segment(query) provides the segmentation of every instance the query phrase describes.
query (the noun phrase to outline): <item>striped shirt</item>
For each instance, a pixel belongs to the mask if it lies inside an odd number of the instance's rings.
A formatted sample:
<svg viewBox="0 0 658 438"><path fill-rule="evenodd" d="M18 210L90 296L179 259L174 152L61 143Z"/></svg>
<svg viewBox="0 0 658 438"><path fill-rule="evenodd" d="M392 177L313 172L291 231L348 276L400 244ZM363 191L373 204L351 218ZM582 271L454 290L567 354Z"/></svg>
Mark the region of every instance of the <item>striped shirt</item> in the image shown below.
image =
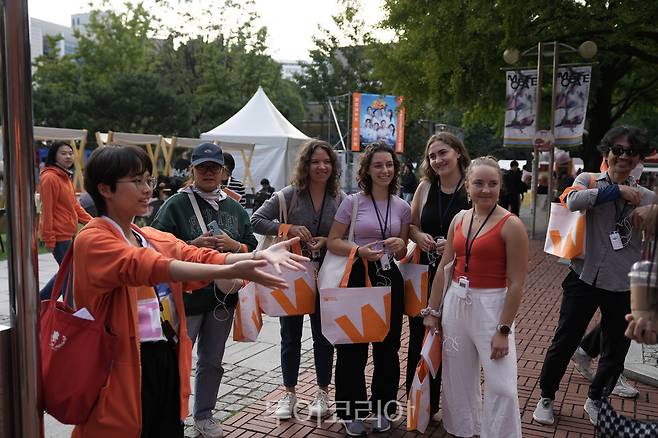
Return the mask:
<svg viewBox="0 0 658 438"><path fill-rule="evenodd" d="M225 186L227 188L240 196L239 203L245 209L246 203L245 195L246 191L245 187L241 181L235 178L230 177L227 182Z"/></svg>

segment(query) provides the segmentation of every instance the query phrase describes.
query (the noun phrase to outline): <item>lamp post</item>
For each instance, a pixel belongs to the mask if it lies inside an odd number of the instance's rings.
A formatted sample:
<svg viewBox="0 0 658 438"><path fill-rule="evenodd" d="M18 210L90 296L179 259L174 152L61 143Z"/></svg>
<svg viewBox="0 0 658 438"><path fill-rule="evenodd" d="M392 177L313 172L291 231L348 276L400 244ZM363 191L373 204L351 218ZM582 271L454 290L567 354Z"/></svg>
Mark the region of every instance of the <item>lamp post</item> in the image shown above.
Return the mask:
<svg viewBox="0 0 658 438"><path fill-rule="evenodd" d="M592 41L585 41L578 48L556 41L551 42L540 42L536 45L522 52L515 48L509 48L504 51L503 58L507 64L514 65L523 57L537 55L537 90L535 114L535 132L539 134L541 130L541 110L544 63L544 57L552 57L552 87L549 137L554 137L555 112L558 78L558 69L561 67L583 65L589 64L559 64L561 52L572 53L577 53L584 59L592 59L596 54L598 49L596 44ZM533 143L533 161L531 194L532 200L532 211L531 238L535 239L537 202L537 191L539 160L539 151L537 145ZM552 194L553 186L554 145L550 143L549 154L549 165L547 195L547 202L549 202ZM550 214L550 208L547 208L547 221Z"/></svg>

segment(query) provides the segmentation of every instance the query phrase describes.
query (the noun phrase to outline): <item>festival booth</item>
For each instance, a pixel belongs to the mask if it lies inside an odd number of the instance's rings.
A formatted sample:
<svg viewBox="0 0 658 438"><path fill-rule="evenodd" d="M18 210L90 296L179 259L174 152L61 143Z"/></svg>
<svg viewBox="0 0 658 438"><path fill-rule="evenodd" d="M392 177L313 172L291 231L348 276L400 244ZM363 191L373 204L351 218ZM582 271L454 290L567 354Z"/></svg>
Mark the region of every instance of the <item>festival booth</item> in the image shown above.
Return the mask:
<svg viewBox="0 0 658 438"><path fill-rule="evenodd" d="M263 178L267 178L273 187L280 189L289 184L294 168L299 146L309 138L290 123L271 102L260 86L257 91L244 107L224 123L209 131L200 135L203 140L255 145L253 153L258 158L255 162L242 155L235 156L236 167L234 171L234 176L254 188L254 182L258 182Z"/></svg>
<svg viewBox="0 0 658 438"><path fill-rule="evenodd" d="M167 156L163 149L163 135L129 133L115 132L110 131L107 133L96 132L96 138L98 146L117 145L127 146L128 145L141 146L145 148L150 158L153 165L153 176L158 176L158 163L161 153L166 163Z"/></svg>

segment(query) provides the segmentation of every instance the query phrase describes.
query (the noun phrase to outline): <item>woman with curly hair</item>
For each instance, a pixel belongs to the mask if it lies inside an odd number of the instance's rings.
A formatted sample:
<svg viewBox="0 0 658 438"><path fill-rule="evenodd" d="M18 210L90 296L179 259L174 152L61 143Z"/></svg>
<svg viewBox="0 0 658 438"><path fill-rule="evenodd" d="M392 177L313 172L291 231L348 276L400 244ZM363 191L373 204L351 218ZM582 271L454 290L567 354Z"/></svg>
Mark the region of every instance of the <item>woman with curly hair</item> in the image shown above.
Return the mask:
<svg viewBox="0 0 658 438"><path fill-rule="evenodd" d="M394 152L383 143L367 146L360 162L357 178L361 191L346 198L340 205L329 235L328 249L338 255L348 255L356 245L356 255L368 262L367 272L373 285L382 284L391 286L390 330L382 342L373 342L373 360L374 366L370 400L367 399L365 369L368 357L369 343L361 343L337 345L336 382L336 410L350 436L361 436L367 434L362 415L370 411L374 415L372 432L385 432L391 428L390 416L396 413L400 370L399 352L402 324L404 284L400 271L391 258L402 259L405 255L411 214L409 205L398 196L400 164ZM366 283L364 263L354 263L347 287L364 287ZM358 202L354 231L354 243L345 239L352 220L353 202Z"/></svg>
<svg viewBox="0 0 658 438"><path fill-rule="evenodd" d="M337 157L331 146L327 142L312 139L302 145L296 164L296 168L290 185L281 190L286 202L288 223L293 224L288 235L301 238L303 252L321 264L326 250L327 237L339 204L345 196L339 186L339 173ZM297 401L295 393L300 366L303 316L286 316L280 318L281 332L281 361L284 385L286 390L285 395L278 401L275 416L280 419L290 419L294 414ZM316 375L318 387L315 398L309 407L310 416L323 417L328 411L328 387L331 381L333 358L333 347L322 334L319 307L319 302L316 302L316 312L310 315ZM277 220L279 215L279 197L275 195L268 200L252 215L251 222L255 232L264 235L277 235L279 227Z"/></svg>

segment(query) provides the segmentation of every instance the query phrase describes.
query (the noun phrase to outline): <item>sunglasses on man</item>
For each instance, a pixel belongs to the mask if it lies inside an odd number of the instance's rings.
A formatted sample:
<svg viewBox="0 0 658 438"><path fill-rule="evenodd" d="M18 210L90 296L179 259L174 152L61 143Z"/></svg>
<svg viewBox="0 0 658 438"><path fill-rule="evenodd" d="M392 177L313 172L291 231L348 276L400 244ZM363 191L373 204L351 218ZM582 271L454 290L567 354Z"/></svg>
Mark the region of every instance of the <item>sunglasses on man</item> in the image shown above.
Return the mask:
<svg viewBox="0 0 658 438"><path fill-rule="evenodd" d="M620 156L625 153L629 156L632 157L639 155L640 151L633 148L634 147L626 148L625 148L621 145L615 145L609 147L609 151L610 151L616 156Z"/></svg>

